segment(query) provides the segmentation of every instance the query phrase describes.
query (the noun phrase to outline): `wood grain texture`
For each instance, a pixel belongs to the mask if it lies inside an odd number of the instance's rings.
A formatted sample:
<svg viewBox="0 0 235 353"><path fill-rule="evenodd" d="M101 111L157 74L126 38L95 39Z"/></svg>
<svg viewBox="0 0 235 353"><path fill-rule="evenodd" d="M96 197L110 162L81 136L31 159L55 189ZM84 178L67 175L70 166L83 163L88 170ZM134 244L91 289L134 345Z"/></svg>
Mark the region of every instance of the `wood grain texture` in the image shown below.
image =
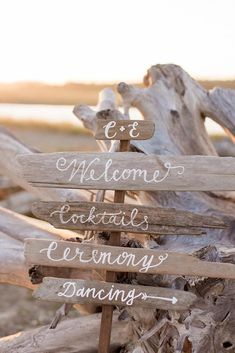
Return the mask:
<svg viewBox="0 0 235 353"><path fill-rule="evenodd" d="M152 122L141 120L121 120L97 119L97 129L95 135L95 139L100 140L144 140L149 139L153 136L155 128L154 123Z"/></svg>
<svg viewBox="0 0 235 353"><path fill-rule="evenodd" d="M101 313L83 316L81 315L73 319L62 320L56 329L49 329L47 325L38 327L9 336L0 338L0 353L72 353L97 353L97 348L98 344L100 323ZM131 329L128 320L123 321L117 320L120 314L116 311L114 314L113 326L110 349L110 353L117 353L117 349L121 346L123 346L129 342L131 338Z"/></svg>
<svg viewBox="0 0 235 353"><path fill-rule="evenodd" d="M93 189L124 190L171 190L180 191L189 190L194 191L231 190L235 190L235 158L231 157L197 156L156 156L152 155L146 156L140 153L121 152L96 154L98 153L62 153L47 153L28 155L22 155L17 158L21 166L24 177L32 186L42 187L63 188Z"/></svg>
<svg viewBox="0 0 235 353"><path fill-rule="evenodd" d="M156 122L156 133L151 140L131 142L140 150L148 154L165 155L217 155L204 127L204 115L212 118L235 135L235 92L231 90L218 88L208 91L203 88L178 66L170 65L158 65L149 69L145 79L148 88L133 87L122 83L119 91L122 95L125 114L128 115L128 110L132 105L139 110L145 119ZM142 344L146 352L170 351L174 352L176 348L187 351L184 341L189 337L193 353L200 353L228 351L235 347L235 308L234 303L235 281L226 281L219 279L166 276L155 276L137 274L139 284L158 280L158 285L181 289L186 288L197 293L198 298L205 298L205 307L201 310L196 306L182 316L173 316L173 312L148 310L137 307L130 310L132 335L123 349L132 353L136 343L143 331ZM92 335L90 328L91 317L86 322L69 324L70 332L66 326L67 320L63 321L55 332L50 334L48 328L44 328L43 337L41 328L37 329L38 334L31 332L4 339L4 346L0 348L1 353L19 352L45 352L49 349L55 352L65 349L74 353L96 352L98 342ZM234 230L234 228L221 230L209 229L204 237L173 237L160 237L147 243L147 247L163 248L174 251L191 253L208 261L235 263ZM229 192L217 193L192 192L188 193L154 191L156 192L138 193L137 200L143 204L162 207L173 207L195 211L202 214L213 214L234 217L234 193ZM15 220L9 223L2 214L1 230L11 239L1 246L1 271L1 277L12 283L17 278L17 283L23 287L28 280L27 269L23 272L22 267L24 263L23 246L19 248L18 256L15 256L15 239L38 236L38 227L25 234L25 227L18 228L19 215L15 215ZM16 155L28 153L4 133L1 137L1 171L9 176L24 187L37 193L40 188L31 188L23 177L18 178L20 167L14 163ZM120 321L119 327L113 327L113 332L116 336L116 344L126 344L119 339L126 321ZM49 200L48 193L56 189L44 189L44 194L40 193L40 199ZM59 196L52 195L51 200L68 200L68 195ZM100 316L96 317L95 327L100 326ZM79 275L70 276L78 279L85 270L81 270ZM28 229L32 219L27 218ZM22 264L20 272L14 272L19 270L19 263ZM110 141L101 141L109 145ZM3 261L7 254L8 261ZM12 251L9 256L9 245ZM76 190L79 194L83 190ZM90 336L93 340L86 340ZM32 348L32 341L36 343ZM130 273L131 278L136 276ZM226 252L222 249L226 246ZM72 199L77 201L78 197Z"/></svg>
<svg viewBox="0 0 235 353"><path fill-rule="evenodd" d="M26 181L21 172L21 167L17 161L17 156L22 154L27 155L36 154L35 149L25 145L13 135L6 129L0 126L0 174L3 175L11 180L13 184L17 185L26 190L37 198L47 200L57 200L61 201L70 200L70 201L75 200L89 200L90 195L87 191L83 190L71 190L51 189L51 190L40 188L34 188Z"/></svg>
<svg viewBox="0 0 235 353"><path fill-rule="evenodd" d="M179 275L218 278L235 279L235 265L230 263L218 263L200 260L194 256L178 252L168 251L152 250L140 248L123 248L115 246L110 246L89 244L85 243L81 244L77 244L73 242L68 242L53 240L53 241L37 239L27 239L25 243L25 255L27 263L49 266L64 267L86 269L106 270L118 272L136 272L154 274L164 274Z"/></svg>
<svg viewBox="0 0 235 353"><path fill-rule="evenodd" d="M146 154L167 155L217 155L211 140L204 125L205 117L210 117L228 131L229 129L235 136L235 94L234 90L215 88L209 91L205 89L180 67L175 65L154 65L148 69L144 78L145 84L149 87L142 89L123 83L119 84L118 91L123 97L123 106L127 106L127 110L133 107L137 108L146 120L154 121L157 127L156 132L153 138L142 143L143 148ZM149 352L172 352L181 351L199 353L213 352L218 353L235 350L235 307L231 301L234 296L234 281L214 280L209 279L202 281L185 278L182 282L192 289L196 287L198 297L205 297L206 307L203 311L195 307L186 314L187 328L182 328L182 319L173 321L170 329L166 328L166 322L172 314L167 312L158 314L153 325L151 318L146 319L145 315L137 316L135 328L146 333L146 321L150 331L152 327L158 327L146 342L150 345L144 351ZM184 193L164 192L153 192L151 193L140 193L139 197L141 201L155 206L172 207L194 211L206 214L227 214L234 218L234 193L187 193L187 198ZM171 237L162 237L156 242L161 246L179 251L186 248L188 252L193 252L196 248L203 253L206 246L215 248L213 259L218 262L219 242L227 243L232 252L234 248L234 227L218 234L215 230L208 231L206 236L185 239L184 237L176 237L173 243ZM164 276L158 281L173 286L178 279L174 279L170 276ZM184 343L189 338L192 347L184 348ZM228 261L235 263L235 258ZM131 353L132 350L127 348L127 352Z"/></svg>
<svg viewBox="0 0 235 353"><path fill-rule="evenodd" d="M102 313L100 329L99 344L99 350L98 348L99 353L108 353L110 350L110 343L112 327L112 320L113 316L114 306L106 305L102 305ZM110 237L108 244L112 246L119 246L121 238L121 231L112 231ZM115 190L114 197L114 202L119 203L124 203L125 197L126 192L122 190ZM118 150L121 152L125 152L129 150L130 144L130 140L120 140L120 145ZM115 272L106 271L105 278L106 282L116 282L117 277Z"/></svg>
<svg viewBox="0 0 235 353"><path fill-rule="evenodd" d="M141 286L111 283L96 281L88 281L73 279L62 279L50 277L45 277L42 284L38 287L34 293L34 297L40 299L51 301L82 304L91 303L111 305L152 307L167 310L185 310L191 306L197 299L194 294L184 291L157 287Z"/></svg>
<svg viewBox="0 0 235 353"><path fill-rule="evenodd" d="M70 202L66 203L60 202L48 202L40 201L34 203L32 209L35 216L48 222L58 228L76 230L113 231L117 230L135 233L158 234L183 234L187 235L192 234L198 235L204 233L206 228L226 228L227 225L223 219L218 217L201 215L191 212L167 208L139 206L130 204L91 202Z"/></svg>

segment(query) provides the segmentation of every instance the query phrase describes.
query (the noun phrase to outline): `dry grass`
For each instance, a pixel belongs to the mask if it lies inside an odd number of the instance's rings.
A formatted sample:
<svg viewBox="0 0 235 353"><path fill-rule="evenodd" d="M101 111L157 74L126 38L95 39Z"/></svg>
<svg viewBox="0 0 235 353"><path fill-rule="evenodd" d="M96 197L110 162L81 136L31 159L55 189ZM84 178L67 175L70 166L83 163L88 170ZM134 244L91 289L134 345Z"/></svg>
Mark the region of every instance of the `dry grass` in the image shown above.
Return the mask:
<svg viewBox="0 0 235 353"><path fill-rule="evenodd" d="M76 126L68 122L60 122L58 123L46 121L33 120L29 119L30 120L24 120L16 119L5 117L0 117L0 125L4 126L8 128L13 128L28 129L28 128L40 131L43 130L54 132L61 132L73 134L79 135L77 134L87 135L91 136L91 132L90 132L82 126Z"/></svg>
<svg viewBox="0 0 235 353"><path fill-rule="evenodd" d="M216 87L220 87L228 89L235 89L235 80L228 80L224 81L220 80L213 80L209 81L199 81L199 82L202 86L208 90L213 88Z"/></svg>
<svg viewBox="0 0 235 353"><path fill-rule="evenodd" d="M13 103L36 104L47 104L66 105L85 104L94 105L96 104L99 91L106 87L110 87L114 89L116 85L108 85L78 84L72 83L64 85L49 85L38 83L17 83L15 84L0 84L0 103Z"/></svg>
<svg viewBox="0 0 235 353"><path fill-rule="evenodd" d="M106 87L109 87L116 90L117 84L84 84L70 83L63 85L50 85L39 83L29 83L4 84L0 84L0 103L8 103L43 104L59 104L64 105L85 104L94 105L96 104L99 91ZM210 89L216 86L235 89L235 81L199 81L205 88ZM137 84L135 85L141 86L141 84Z"/></svg>

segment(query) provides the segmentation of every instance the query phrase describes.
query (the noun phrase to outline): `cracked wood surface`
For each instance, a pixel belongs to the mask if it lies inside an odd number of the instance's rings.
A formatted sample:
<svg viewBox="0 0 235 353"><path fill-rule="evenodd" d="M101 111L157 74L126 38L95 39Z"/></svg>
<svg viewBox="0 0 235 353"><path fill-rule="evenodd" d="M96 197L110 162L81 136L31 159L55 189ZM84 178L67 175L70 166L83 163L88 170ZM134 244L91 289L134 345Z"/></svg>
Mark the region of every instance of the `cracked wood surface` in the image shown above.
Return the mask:
<svg viewBox="0 0 235 353"><path fill-rule="evenodd" d="M89 269L104 270L120 272L136 272L154 274L160 274L179 275L222 278L235 279L235 265L230 263L219 263L200 260L195 256L173 251L170 252L158 250L151 250L143 248L126 248L113 246L57 241L44 240L26 239L25 244L25 255L26 261L30 264L35 264L47 266L64 267L84 269Z"/></svg>
<svg viewBox="0 0 235 353"><path fill-rule="evenodd" d="M140 286L108 282L71 279L62 279L49 277L45 277L42 282L33 294L35 298L44 300L71 303L87 304L92 303L103 305L138 306L151 307L166 310L185 310L191 307L197 300L197 298L194 294L178 290L159 287L144 286Z"/></svg>
<svg viewBox="0 0 235 353"><path fill-rule="evenodd" d="M73 230L113 231L118 230L127 232L151 234L183 234L187 235L192 234L198 235L206 232L206 228L225 228L229 226L229 223L218 217L201 215L191 212L173 209L156 207L148 207L136 205L115 203L87 202L45 202L41 201L33 204L32 210L35 216L48 222L58 228L63 228Z"/></svg>
<svg viewBox="0 0 235 353"><path fill-rule="evenodd" d="M235 190L235 158L231 157L199 156L160 156L150 155L146 156L140 153L120 152L96 154L98 153L71 153L62 152L58 153L44 153L25 156L23 155L16 158L21 166L24 177L30 185L39 187L80 189L117 190L146 190L153 191L157 190L182 191L218 191Z"/></svg>

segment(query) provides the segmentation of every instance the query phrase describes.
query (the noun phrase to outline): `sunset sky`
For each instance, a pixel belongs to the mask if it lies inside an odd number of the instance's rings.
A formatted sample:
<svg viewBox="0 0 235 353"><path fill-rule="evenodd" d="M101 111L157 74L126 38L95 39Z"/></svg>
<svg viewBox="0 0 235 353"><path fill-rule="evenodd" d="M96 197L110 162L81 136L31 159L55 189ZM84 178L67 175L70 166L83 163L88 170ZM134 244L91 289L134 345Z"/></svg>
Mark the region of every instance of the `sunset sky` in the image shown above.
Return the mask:
<svg viewBox="0 0 235 353"><path fill-rule="evenodd" d="M63 83L69 81L89 82L140 81L149 66L159 63L174 63L180 65L194 77L205 79L235 79L235 0L93 0L0 0L0 82L31 81L39 81L53 83Z"/></svg>

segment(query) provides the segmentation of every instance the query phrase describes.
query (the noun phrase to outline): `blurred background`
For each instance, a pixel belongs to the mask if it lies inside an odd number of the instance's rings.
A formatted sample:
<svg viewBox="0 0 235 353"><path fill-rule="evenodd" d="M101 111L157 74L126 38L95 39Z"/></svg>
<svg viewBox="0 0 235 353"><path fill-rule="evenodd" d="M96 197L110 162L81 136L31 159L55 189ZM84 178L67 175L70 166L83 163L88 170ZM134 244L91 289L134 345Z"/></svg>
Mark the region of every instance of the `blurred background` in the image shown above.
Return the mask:
<svg viewBox="0 0 235 353"><path fill-rule="evenodd" d="M141 84L144 75L150 66L159 63L172 63L180 65L192 76L197 79L208 89L217 85L235 88L235 53L234 49L235 37L235 28L234 15L235 5L233 0L196 1L184 0L122 0L118 1L100 0L43 0L39 1L21 0L0 1L0 37L1 41L0 74L0 123L8 127L26 143L43 151L88 149L86 136L79 122L72 113L72 109L75 104L96 104L98 93L103 87L116 87L117 82L124 81L128 83ZM214 123L207 121L207 126L210 134L222 135L223 131ZM83 138L78 144L77 133L83 133ZM88 147L93 150L96 146L91 142Z"/></svg>
<svg viewBox="0 0 235 353"><path fill-rule="evenodd" d="M208 89L217 86L235 89L235 23L234 19L235 7L235 0L121 0L117 1L105 0L0 0L0 126L5 126L24 143L41 151L86 150L92 151L97 148L95 141L81 125L72 112L74 104L96 105L99 90L105 87L115 88L120 81L141 85L143 77L150 65L170 63L179 65ZM54 315L54 306L45 303L35 304L31 291L0 284L0 337L26 328L48 323ZM215 140L224 139L224 130L208 119L206 125L209 133ZM6 182L5 190L1 196L11 192ZM1 201L0 204L8 207L7 201ZM132 116L138 117L138 113L132 110Z"/></svg>

